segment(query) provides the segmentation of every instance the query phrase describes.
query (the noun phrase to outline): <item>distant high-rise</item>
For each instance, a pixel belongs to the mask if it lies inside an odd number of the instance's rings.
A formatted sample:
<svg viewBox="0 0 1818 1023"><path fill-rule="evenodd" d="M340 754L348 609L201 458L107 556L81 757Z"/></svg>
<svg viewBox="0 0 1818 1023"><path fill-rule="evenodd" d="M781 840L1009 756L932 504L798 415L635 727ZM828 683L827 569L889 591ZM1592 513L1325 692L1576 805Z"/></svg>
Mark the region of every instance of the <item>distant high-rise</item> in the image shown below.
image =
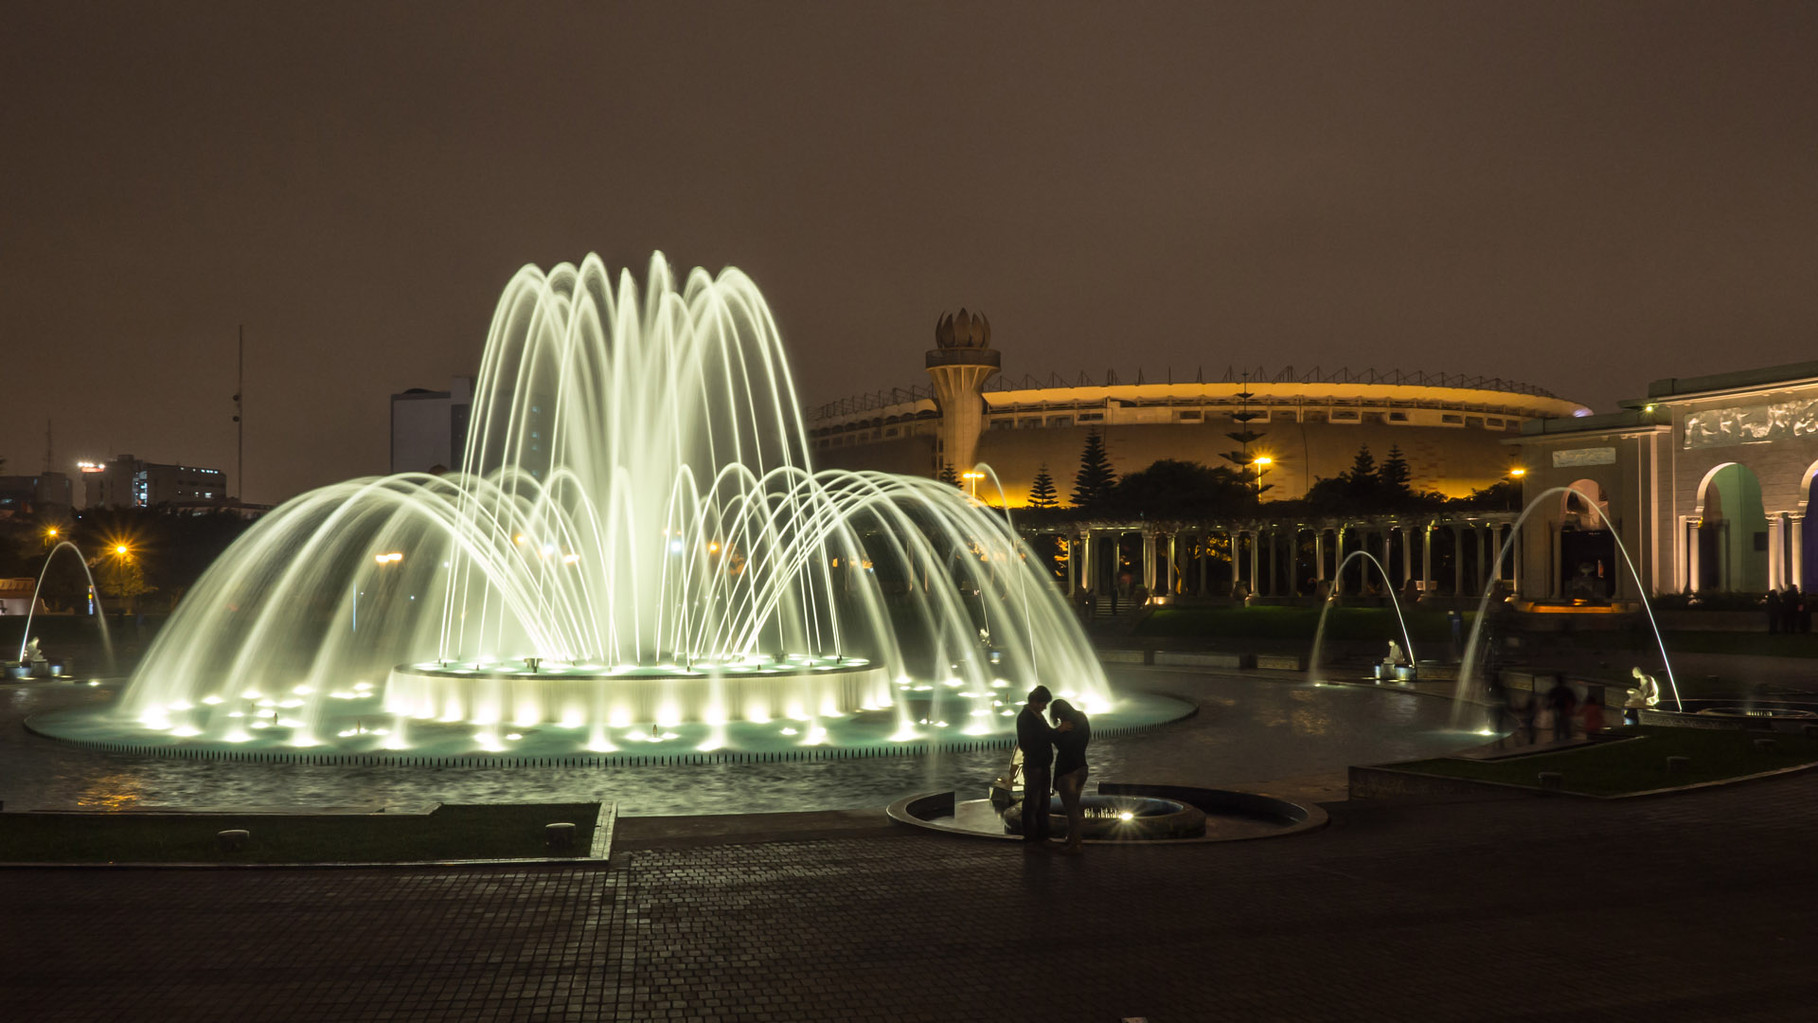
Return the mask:
<svg viewBox="0 0 1818 1023"><path fill-rule="evenodd" d="M13 517L52 514L59 512L67 513L72 508L72 487L68 476L59 472L47 471L32 475L0 476L0 517Z"/></svg>
<svg viewBox="0 0 1818 1023"><path fill-rule="evenodd" d="M443 472L459 468L464 451L472 404L474 381L472 377L457 376L452 379L449 391L437 391L415 388L391 396L390 472Z"/></svg>
<svg viewBox="0 0 1818 1023"><path fill-rule="evenodd" d="M227 493L225 472L219 469L145 462L130 454L121 454L109 463L80 462L85 507L150 507L162 505L203 510L226 507L231 503Z"/></svg>

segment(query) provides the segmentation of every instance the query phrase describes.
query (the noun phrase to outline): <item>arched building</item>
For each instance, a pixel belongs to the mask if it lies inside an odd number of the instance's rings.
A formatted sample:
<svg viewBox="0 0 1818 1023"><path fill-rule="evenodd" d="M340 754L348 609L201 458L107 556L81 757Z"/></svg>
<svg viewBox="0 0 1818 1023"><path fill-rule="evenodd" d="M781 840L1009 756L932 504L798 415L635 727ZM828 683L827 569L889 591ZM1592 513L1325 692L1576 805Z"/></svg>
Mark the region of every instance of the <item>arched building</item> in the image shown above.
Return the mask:
<svg viewBox="0 0 1818 1023"><path fill-rule="evenodd" d="M1523 529L1522 595L1540 600L1595 596L1633 599L1637 593L1761 593L1769 588L1818 587L1818 533L1808 512L1818 471L1818 361L1695 378L1655 380L1646 398L1627 402L1619 413L1527 424L1519 441L1528 470L1523 484L1531 500L1558 486L1576 491L1555 493L1533 511ZM1623 563L1625 550L1641 579L1639 588Z"/></svg>
<svg viewBox="0 0 1818 1023"><path fill-rule="evenodd" d="M1227 373L1221 378L1122 382L1113 374L1100 381L1003 377L986 318L963 310L938 322L935 347L924 355L933 386L877 392L815 408L808 422L817 464L938 476L944 465L960 476L982 461L997 473L1009 505L1024 505L1037 471L1045 465L1065 502L1089 432L1102 434L1115 472L1123 476L1165 458L1229 466L1227 455L1240 450L1251 463L1264 456L1265 501L1303 497L1312 482L1344 473L1365 445L1380 463L1396 447L1406 459L1413 487L1461 497L1503 478L1516 454L1504 443L1533 418L1584 416L1587 407L1513 381L1447 375L1340 371ZM1258 435L1248 445L1231 440L1232 432ZM979 483L978 496L996 502L988 483Z"/></svg>

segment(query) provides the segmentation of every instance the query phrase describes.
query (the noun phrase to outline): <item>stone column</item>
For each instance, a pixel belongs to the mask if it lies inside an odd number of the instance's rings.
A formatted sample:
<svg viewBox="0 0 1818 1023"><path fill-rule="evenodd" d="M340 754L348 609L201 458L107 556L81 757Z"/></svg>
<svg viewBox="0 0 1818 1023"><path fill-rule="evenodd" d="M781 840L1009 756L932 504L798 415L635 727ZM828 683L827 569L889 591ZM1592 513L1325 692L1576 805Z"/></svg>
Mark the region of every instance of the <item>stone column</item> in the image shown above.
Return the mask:
<svg viewBox="0 0 1818 1023"><path fill-rule="evenodd" d="M1326 579L1325 560L1325 529L1323 525L1316 528L1315 533L1315 582L1322 582Z"/></svg>
<svg viewBox="0 0 1818 1023"><path fill-rule="evenodd" d="M1702 575L1701 567L1701 524L1688 518L1685 522L1685 527L1682 541L1687 547L1686 563L1688 572L1687 587L1693 593L1700 592Z"/></svg>
<svg viewBox="0 0 1818 1023"><path fill-rule="evenodd" d="M1156 590L1155 533L1142 530L1139 534L1142 551L1142 555L1140 564L1141 586L1152 595Z"/></svg>
<svg viewBox="0 0 1818 1023"><path fill-rule="evenodd" d="M1768 533L1768 585L1770 589L1781 589L1789 576L1786 570L1786 553L1784 522L1784 516L1780 513L1771 513L1767 519Z"/></svg>
<svg viewBox="0 0 1818 1023"><path fill-rule="evenodd" d="M1808 584L1804 576L1803 551L1803 512L1788 514L1787 526L1790 534L1790 556L1791 560L1789 582L1803 591Z"/></svg>
<svg viewBox="0 0 1818 1023"><path fill-rule="evenodd" d="M1431 589L1432 579L1431 567L1432 563L1432 534L1435 527L1430 521L1422 529L1422 588L1423 594Z"/></svg>
<svg viewBox="0 0 1818 1023"><path fill-rule="evenodd" d="M1333 568L1331 579L1332 584L1331 588L1333 593L1342 596L1344 591L1344 580L1341 568L1345 558L1346 535L1349 531L1348 527L1341 525L1334 530Z"/></svg>

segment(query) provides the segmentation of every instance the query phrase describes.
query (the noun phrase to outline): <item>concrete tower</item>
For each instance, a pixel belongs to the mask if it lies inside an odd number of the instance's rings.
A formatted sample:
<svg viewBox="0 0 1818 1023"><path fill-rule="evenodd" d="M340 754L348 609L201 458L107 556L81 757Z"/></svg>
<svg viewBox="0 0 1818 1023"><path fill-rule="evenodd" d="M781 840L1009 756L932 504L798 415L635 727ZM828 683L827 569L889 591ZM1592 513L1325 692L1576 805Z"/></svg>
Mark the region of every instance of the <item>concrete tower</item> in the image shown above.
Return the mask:
<svg viewBox="0 0 1818 1023"><path fill-rule="evenodd" d="M986 380L1000 369L1000 353L989 347L990 331L988 320L981 314L970 314L963 308L956 314L948 314L938 321L936 329L937 348L926 352L926 369L932 379L941 419L934 469L937 474L944 462L957 474L969 471L975 463L978 443L984 427L984 402L981 391Z"/></svg>

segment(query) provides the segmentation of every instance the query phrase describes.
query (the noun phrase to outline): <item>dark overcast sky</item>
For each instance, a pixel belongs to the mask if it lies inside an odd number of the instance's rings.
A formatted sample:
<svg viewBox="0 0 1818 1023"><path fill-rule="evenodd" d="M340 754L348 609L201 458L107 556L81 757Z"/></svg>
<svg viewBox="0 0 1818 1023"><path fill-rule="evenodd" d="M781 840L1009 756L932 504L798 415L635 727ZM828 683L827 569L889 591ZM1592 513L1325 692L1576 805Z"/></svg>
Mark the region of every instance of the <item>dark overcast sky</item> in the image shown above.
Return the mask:
<svg viewBox="0 0 1818 1023"><path fill-rule="evenodd" d="M1604 410L1653 380L1818 357L1818 6L1810 3L1052 3L1027 4L349 4L12 3L0 10L1 453L11 473L41 468L45 419L54 417L58 466L119 453L231 468L234 332L244 322L248 340L247 499L274 502L313 485L385 470L388 394L475 370L494 301L515 268L600 254L617 267L662 248L679 267L739 265L760 283L779 317L806 404L925 379L920 361L939 313L964 305L987 312L1008 373L1223 370L1226 365L1429 369L1516 377Z"/></svg>

